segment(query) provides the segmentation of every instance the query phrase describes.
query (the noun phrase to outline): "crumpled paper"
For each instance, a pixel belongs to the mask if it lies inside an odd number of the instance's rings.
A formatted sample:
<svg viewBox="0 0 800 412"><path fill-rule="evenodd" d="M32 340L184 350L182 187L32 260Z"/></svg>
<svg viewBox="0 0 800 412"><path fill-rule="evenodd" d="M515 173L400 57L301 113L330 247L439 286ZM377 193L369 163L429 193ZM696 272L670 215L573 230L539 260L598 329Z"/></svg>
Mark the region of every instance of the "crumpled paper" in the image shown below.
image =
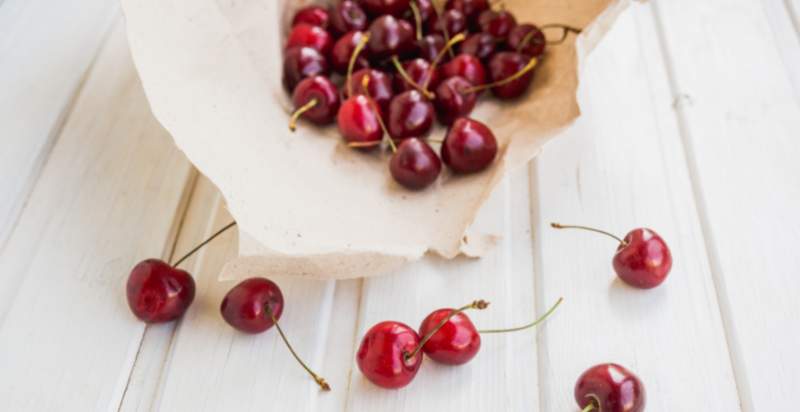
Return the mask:
<svg viewBox="0 0 800 412"><path fill-rule="evenodd" d="M560 23L585 28L581 36L570 35L565 43L550 47L536 73L530 94L514 102L504 103L482 98L473 116L492 127L501 149L497 160L489 170L470 176L457 176L445 171L437 183L423 192L410 192L394 183L388 171L388 154L362 153L345 147L335 127L316 128L302 122L296 133L290 133L287 126L292 104L281 85L282 47L293 11L311 1L267 0L123 0L130 47L154 114L197 168L218 186L239 226L239 257L226 265L222 278L283 275L341 278L368 276L388 272L431 251L448 259L458 255L479 256L493 246L494 236L467 233L479 209L506 171L525 164L540 152L545 142L573 122L579 113L576 95L580 60L593 48L627 4L627 0L507 0L504 5L515 13L519 22ZM441 128L432 135L441 139L445 131Z"/></svg>

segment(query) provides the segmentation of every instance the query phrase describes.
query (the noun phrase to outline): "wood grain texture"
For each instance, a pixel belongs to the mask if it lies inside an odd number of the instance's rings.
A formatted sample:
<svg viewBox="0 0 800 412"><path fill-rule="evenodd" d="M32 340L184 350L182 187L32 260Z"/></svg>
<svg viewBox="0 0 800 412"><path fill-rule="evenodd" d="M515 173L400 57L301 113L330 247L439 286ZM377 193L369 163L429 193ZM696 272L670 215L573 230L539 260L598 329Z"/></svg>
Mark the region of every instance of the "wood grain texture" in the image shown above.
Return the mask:
<svg viewBox="0 0 800 412"><path fill-rule="evenodd" d="M8 0L0 3L0 92L0 169L0 248L6 239L48 154L52 141L56 137L95 54L103 42L111 24L119 14L118 2L114 0L66 0L53 2L45 0Z"/></svg>
<svg viewBox="0 0 800 412"><path fill-rule="evenodd" d="M750 411L783 409L786 399L792 397L800 380L800 333L788 325L796 324L800 305L795 292L800 289L800 279L797 275L800 259L795 247L800 241L800 172L798 134L800 127L800 102L777 43L764 38L773 26L761 3L749 1L712 1L698 2L677 0L656 3L658 21L669 58L669 71L673 92L691 96L691 104L678 107L681 129L716 283L723 297L721 304L736 369L743 409ZM742 50L747 50L747 58L742 58Z"/></svg>
<svg viewBox="0 0 800 412"><path fill-rule="evenodd" d="M565 293L569 299L559 319L550 324L541 346L543 399L542 411L575 410L572 388L581 372L596 364L610 362L622 364L638 374L647 387L647 411L686 410L688 404L706 411L735 411L740 406L712 278L691 187L658 40L650 15L650 5L636 5L620 19L586 64L580 98L584 114L573 129L557 140L536 160L535 192L539 199L536 226L538 257L542 275L541 288L545 302ZM615 276L611 263L617 245L611 238L583 231L551 229L548 224L553 221L599 227L622 236L634 227L650 227L662 235L672 249L674 264L670 275L662 286L646 291L630 288Z"/></svg>
<svg viewBox="0 0 800 412"><path fill-rule="evenodd" d="M125 296L125 282L130 269L142 257L161 256L170 246L174 223L184 200L184 188L192 170L183 156L169 144L169 138L152 117L128 54L123 31L118 29L110 39L79 96L14 232L0 255L0 393L6 410L107 410L116 408L124 390L144 326L131 315Z"/></svg>

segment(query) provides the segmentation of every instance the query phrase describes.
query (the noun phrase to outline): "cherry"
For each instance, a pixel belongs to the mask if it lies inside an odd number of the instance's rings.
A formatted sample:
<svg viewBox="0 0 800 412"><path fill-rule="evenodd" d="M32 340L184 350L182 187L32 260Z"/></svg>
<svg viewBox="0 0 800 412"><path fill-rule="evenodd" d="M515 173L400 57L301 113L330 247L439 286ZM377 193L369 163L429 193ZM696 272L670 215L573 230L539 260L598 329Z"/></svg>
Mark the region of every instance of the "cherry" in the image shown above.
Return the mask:
<svg viewBox="0 0 800 412"><path fill-rule="evenodd" d="M293 349L278 322L283 312L284 306L284 299L281 291L277 284L265 278L251 278L243 281L232 288L225 296L220 307L221 314L225 321L234 328L242 332L253 334L264 332L275 325L282 339L293 356L323 390L329 391L330 387L325 380L312 371L302 360Z"/></svg>
<svg viewBox="0 0 800 412"><path fill-rule="evenodd" d="M300 23L292 28L286 43L286 49L297 47L310 47L317 50L324 56L328 56L333 48L333 38L326 30L321 27L304 23Z"/></svg>
<svg viewBox="0 0 800 412"><path fill-rule="evenodd" d="M445 10L441 15L433 15L427 22L427 27L429 32L444 34L445 38L452 37L459 33L464 33L467 29L467 22L465 16L459 11L454 9Z"/></svg>
<svg viewBox="0 0 800 412"><path fill-rule="evenodd" d="M394 97L391 101L388 114L388 122L387 126L390 136L395 139L402 139L412 137L422 137L427 135L430 131L434 122L434 108L430 101L424 98L422 94L416 90L409 90Z"/></svg>
<svg viewBox="0 0 800 412"><path fill-rule="evenodd" d="M301 116L315 124L323 125L333 122L340 105L338 89L327 77L321 76L314 76L303 80L296 87L293 94L293 102L295 107L295 111L292 116L289 127L294 132L297 119Z"/></svg>
<svg viewBox="0 0 800 412"><path fill-rule="evenodd" d="M396 59L398 67L397 69L399 76L395 76L394 89L399 92L414 90L422 91L428 88L435 88L439 82L438 70L431 65L427 60L421 58L417 58L401 64ZM425 96L430 98L431 96Z"/></svg>
<svg viewBox="0 0 800 412"><path fill-rule="evenodd" d="M497 46L495 39L489 33L476 33L471 35L465 40L461 46L461 53L474 56L483 61L488 61L491 56L495 53Z"/></svg>
<svg viewBox="0 0 800 412"><path fill-rule="evenodd" d="M539 28L532 24L522 24L513 28L508 35L508 46L513 50L523 54L529 57L539 57L544 53L546 45L546 40L544 34Z"/></svg>
<svg viewBox="0 0 800 412"><path fill-rule="evenodd" d="M583 412L595 411L600 412L639 412L644 411L646 400L645 388L640 379L630 371L618 364L608 363L594 366L585 371L577 380L574 391L574 398Z"/></svg>
<svg viewBox="0 0 800 412"><path fill-rule="evenodd" d="M292 22L293 27L299 24L307 24L321 27L324 29L328 28L330 17L328 10L325 8L318 6L311 5L300 9L295 15Z"/></svg>
<svg viewBox="0 0 800 412"><path fill-rule="evenodd" d="M356 355L357 364L364 376L373 383L384 388L395 389L408 385L416 375L423 361L423 357L421 353L410 355L418 346L420 342L420 336L412 328L402 323L394 321L384 321L373 326L363 337Z"/></svg>
<svg viewBox="0 0 800 412"><path fill-rule="evenodd" d="M444 48L446 43L443 36L438 34L429 34L422 37L417 43L419 51L420 57L428 61L432 61L436 59L436 57Z"/></svg>
<svg viewBox="0 0 800 412"><path fill-rule="evenodd" d="M508 36L511 31L516 25L516 20L510 12L503 10L502 11L486 10L481 13L478 20L481 31L490 34L498 41L504 41Z"/></svg>
<svg viewBox="0 0 800 412"><path fill-rule="evenodd" d="M195 282L188 272L176 268L161 260L155 259L147 259L137 264L130 273L127 283L127 297L129 306L132 312L141 320L148 323L158 323L171 321L180 317L185 313L195 297Z"/></svg>
<svg viewBox="0 0 800 412"><path fill-rule="evenodd" d="M357 46L365 36L365 33L361 31L352 31L345 34L336 41L332 50L331 57L331 64L336 72L344 75L347 71L350 60ZM366 56L360 55L355 59L354 70L358 70L369 67L369 62Z"/></svg>
<svg viewBox="0 0 800 412"><path fill-rule="evenodd" d="M348 0L344 0L335 5L330 15L330 24L332 29L335 34L341 35L348 32L355 31L362 31L366 29L369 21L365 12L356 2Z"/></svg>
<svg viewBox="0 0 800 412"><path fill-rule="evenodd" d="M391 75L376 69L362 69L352 74L347 86L352 87L352 95L359 95L357 94L367 95L378 104L382 114L388 113L389 105L394 95L393 88L393 79ZM365 78L368 78L367 87L364 89Z"/></svg>
<svg viewBox="0 0 800 412"><path fill-rule="evenodd" d="M416 18L413 14L417 13L412 10L416 7L418 14L419 12L420 23L423 23L427 21L436 14L433 4L431 0L411 0L410 5L409 3L410 9L402 16L407 20L411 22L415 22Z"/></svg>
<svg viewBox="0 0 800 412"><path fill-rule="evenodd" d="M373 16L390 15L397 17L401 16L404 13L410 8L410 0L361 0L361 4L368 13Z"/></svg>
<svg viewBox="0 0 800 412"><path fill-rule="evenodd" d="M284 58L283 67L283 85L288 91L293 91L297 84L304 78L319 75L327 75L329 72L329 66L327 61L323 55L315 49L308 47L296 47L287 50Z"/></svg>
<svg viewBox="0 0 800 412"><path fill-rule="evenodd" d="M473 87L471 83L462 77L455 76L442 81L436 89L434 104L437 114L438 120L445 125L451 125L459 118L469 115L475 107L477 100L477 94L468 90Z"/></svg>
<svg viewBox="0 0 800 412"><path fill-rule="evenodd" d="M353 147L361 147L365 148L376 147L382 139L384 134L380 124L380 117L378 110L377 103L370 98L364 95L355 95L346 100L340 107L337 117L337 122L339 130L345 141Z"/></svg>
<svg viewBox="0 0 800 412"><path fill-rule="evenodd" d="M441 71L442 77L447 78L458 76L465 79L475 86L483 85L486 81L486 74L484 66L478 58L472 55L462 53L442 66Z"/></svg>
<svg viewBox="0 0 800 412"><path fill-rule="evenodd" d="M587 230L606 235L618 241L619 245L613 259L613 266L616 273L623 281L631 286L642 289L650 289L659 285L667 278L672 266L672 258L670 250L665 241L653 230L645 228L637 228L632 230L622 239L608 232L584 226L564 225L552 222L551 227L558 229L578 229Z"/></svg>
<svg viewBox="0 0 800 412"><path fill-rule="evenodd" d="M445 9L452 9L460 11L463 14L473 27L477 28L477 21L480 14L484 11L489 9L490 5L488 0L448 0L445 5Z"/></svg>
<svg viewBox="0 0 800 412"><path fill-rule="evenodd" d="M495 86L491 88L492 93L497 97L501 99L512 99L520 96L527 91L533 79L534 75L532 69L525 70L529 64L535 65L537 61L532 61L530 57L516 52L499 52L492 57L489 64L489 70L492 81Z"/></svg>
<svg viewBox="0 0 800 412"><path fill-rule="evenodd" d="M414 38L414 29L407 21L396 18L390 15L385 15L375 20L370 26L369 31L370 36L368 46L370 57L378 60L387 58L393 55L404 56L414 51L415 47Z"/></svg>
<svg viewBox="0 0 800 412"><path fill-rule="evenodd" d="M497 155L498 148L496 138L488 127L479 121L467 118L459 118L452 125L448 131L441 148L442 160L453 172L466 174L481 171L488 167Z"/></svg>
<svg viewBox="0 0 800 412"><path fill-rule="evenodd" d="M402 141L397 148L390 161L390 171L394 179L403 186L412 190L420 190L425 188L436 181L441 171L441 161L434 151L427 143L420 139L415 137L411 137Z"/></svg>

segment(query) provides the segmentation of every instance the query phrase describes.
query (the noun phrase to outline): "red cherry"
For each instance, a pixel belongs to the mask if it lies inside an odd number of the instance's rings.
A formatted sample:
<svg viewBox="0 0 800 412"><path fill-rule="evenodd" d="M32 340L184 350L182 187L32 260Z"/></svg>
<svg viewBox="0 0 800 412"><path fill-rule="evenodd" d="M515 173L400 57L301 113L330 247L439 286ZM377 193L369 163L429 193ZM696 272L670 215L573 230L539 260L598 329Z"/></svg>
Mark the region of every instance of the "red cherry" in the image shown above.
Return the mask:
<svg viewBox="0 0 800 412"><path fill-rule="evenodd" d="M394 95L393 86L393 78L390 74L374 69L362 69L352 74L350 82L353 91L353 95L362 94L368 96L377 103L383 114L388 113L389 105ZM370 77L366 91L363 86L365 77Z"/></svg>
<svg viewBox="0 0 800 412"><path fill-rule="evenodd" d="M376 147L382 139L384 134L380 124L379 115L376 111L378 109L375 101L364 95L359 94L349 98L341 105L337 117L337 122L339 130L342 136L347 143L366 148L372 147Z"/></svg>
<svg viewBox="0 0 800 412"><path fill-rule="evenodd" d="M392 321L386 321L374 325L363 337L356 355L357 363L364 376L373 383L384 388L395 389L408 385L416 375L422 363L423 357L421 352L407 358L407 354L413 353L420 342L420 337L413 329L403 323Z"/></svg>
<svg viewBox="0 0 800 412"><path fill-rule="evenodd" d="M364 32L358 31L352 31L345 34L337 40L332 50L331 59L331 64L334 70L340 74L346 74L351 58L357 46L365 36ZM356 59L354 66L354 70L364 69L369 67L369 62L367 58L364 54L360 54Z"/></svg>
<svg viewBox="0 0 800 412"><path fill-rule="evenodd" d="M296 87L293 94L293 102L296 110L292 117L290 124L290 129L294 131L294 125L300 116L309 121L316 124L323 125L333 122L340 106L338 88L327 77L321 76L314 76L303 80Z"/></svg>
<svg viewBox="0 0 800 412"><path fill-rule="evenodd" d="M469 362L478 352L481 346L481 337L474 325L465 313L458 313L449 318L439 330L434 333L428 341L424 344L423 349L426 355L436 362L453 365L460 365ZM445 308L437 310L428 315L422 322L419 331L419 336L426 336L430 333L456 309Z"/></svg>
<svg viewBox="0 0 800 412"><path fill-rule="evenodd" d="M324 29L328 28L330 17L327 9L319 6L312 5L300 9L295 15L292 22L293 27L299 24L307 24L321 27Z"/></svg>
<svg viewBox="0 0 800 412"><path fill-rule="evenodd" d="M489 64L489 70L492 81L496 85L491 88L492 93L497 97L501 99L512 99L521 96L527 91L531 84L535 73L531 70L526 71L522 74L512 80L505 82L503 80L511 78L517 74L522 73L531 62L531 58L516 52L500 52L493 56Z"/></svg>
<svg viewBox="0 0 800 412"><path fill-rule="evenodd" d="M438 120L445 125L451 125L459 118L469 115L475 107L477 100L477 95L469 89L473 87L472 83L461 77L457 76L442 81L436 89L434 104Z"/></svg>
<svg viewBox="0 0 800 412"><path fill-rule="evenodd" d="M414 29L409 22L389 15L385 15L373 21L369 28L369 36L368 49L370 53L370 57L378 60L387 58L394 55L403 56L407 55L415 49Z"/></svg>
<svg viewBox="0 0 800 412"><path fill-rule="evenodd" d="M410 0L361 0L361 4L368 13L373 16L390 15L397 17L401 16L404 13L410 8Z"/></svg>
<svg viewBox="0 0 800 412"><path fill-rule="evenodd" d="M440 51L444 49L446 43L444 37L438 34L428 34L418 41L417 44L419 51L420 57L430 62L434 61L438 55Z"/></svg>
<svg viewBox="0 0 800 412"><path fill-rule="evenodd" d="M330 16L330 24L333 32L339 35L353 31L364 31L367 27L369 21L365 12L355 1L345 0L334 6Z"/></svg>
<svg viewBox="0 0 800 412"><path fill-rule="evenodd" d="M431 102L424 98L422 94L415 90L409 90L394 97L391 102L388 114L388 122L387 126L390 136L397 140L412 137L422 137L427 135L430 131L434 122L434 108Z"/></svg>
<svg viewBox="0 0 800 412"><path fill-rule="evenodd" d="M484 170L492 163L497 154L498 148L496 138L488 127L479 121L467 118L460 118L454 122L448 131L441 148L443 162L452 170L457 173L472 173Z"/></svg>
<svg viewBox="0 0 800 412"><path fill-rule="evenodd" d="M283 85L288 91L293 91L297 84L305 78L320 75L327 75L329 72L329 66L327 61L323 55L315 49L308 47L295 47L287 50L284 58L283 67Z"/></svg>
<svg viewBox="0 0 800 412"><path fill-rule="evenodd" d="M609 363L597 365L585 371L577 380L574 391L575 400L583 411L610 412L644 412L646 397L644 385L638 377L630 371L620 365Z"/></svg>
<svg viewBox="0 0 800 412"><path fill-rule="evenodd" d="M490 35L486 33L476 33L469 36L461 45L461 53L474 56L483 61L488 61L491 56L495 53L497 47L495 39Z"/></svg>
<svg viewBox="0 0 800 412"><path fill-rule="evenodd" d="M481 31L489 34L499 41L504 41L508 36L511 31L516 25L516 20L510 12L504 10L502 11L486 10L479 15L479 23Z"/></svg>
<svg viewBox="0 0 800 412"><path fill-rule="evenodd" d="M394 77L394 87L396 91L401 92L416 89L415 85L428 89L435 89L439 82L438 69L431 70L431 64L426 60L421 58L417 58L401 64L403 71L406 75L414 84L410 83L401 74Z"/></svg>
<svg viewBox="0 0 800 412"><path fill-rule="evenodd" d="M403 186L412 190L420 190L425 188L435 182L441 171L441 161L431 147L424 141L413 136L402 141L397 148L390 161L390 171L394 179Z"/></svg>
<svg viewBox="0 0 800 412"><path fill-rule="evenodd" d="M300 23L292 28L286 43L286 49L297 47L309 47L318 51L324 56L328 56L333 48L333 37L322 27L310 25L305 23Z"/></svg>
<svg viewBox="0 0 800 412"><path fill-rule="evenodd" d="M539 28L532 24L521 24L512 29L508 36L508 44L509 48L530 57L538 57L545 53L546 41L544 34Z"/></svg>
<svg viewBox="0 0 800 412"><path fill-rule="evenodd" d="M490 7L488 0L447 0L445 7L447 9L452 9L460 11L470 23L471 26L477 28L477 21L480 14L484 11L489 9Z"/></svg>
<svg viewBox="0 0 800 412"><path fill-rule="evenodd" d="M441 68L441 74L443 78L447 78L459 76L465 79L475 86L483 85L486 81L486 74L484 66L478 58L472 55L466 54L460 54L445 64Z"/></svg>
<svg viewBox="0 0 800 412"><path fill-rule="evenodd" d="M138 318L147 323L158 323L171 321L183 315L193 301L195 294L195 282L189 273L174 267L163 261L156 259L148 259L139 263L134 267L129 276L126 289L128 303L131 310Z"/></svg>
<svg viewBox="0 0 800 412"><path fill-rule="evenodd" d="M237 330L247 333L261 333L272 327L275 323L272 318L279 319L283 311L284 303L283 295L278 285L268 279L260 278L250 278L239 283L227 293L221 304L220 311L225 321ZM272 313L272 317L268 312L267 304Z"/></svg>
<svg viewBox="0 0 800 412"><path fill-rule="evenodd" d="M429 32L442 34L446 37L452 37L467 30L467 21L464 15L460 11L453 9L446 10L440 15L433 15L427 22L427 28Z"/></svg>

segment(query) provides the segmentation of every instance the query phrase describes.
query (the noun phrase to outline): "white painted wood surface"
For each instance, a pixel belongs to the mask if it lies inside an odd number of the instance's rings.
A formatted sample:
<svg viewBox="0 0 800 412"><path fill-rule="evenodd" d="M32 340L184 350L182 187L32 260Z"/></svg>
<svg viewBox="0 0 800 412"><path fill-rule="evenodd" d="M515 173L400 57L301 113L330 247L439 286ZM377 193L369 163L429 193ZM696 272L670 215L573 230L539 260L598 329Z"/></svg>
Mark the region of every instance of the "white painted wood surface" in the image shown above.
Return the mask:
<svg viewBox="0 0 800 412"><path fill-rule="evenodd" d="M185 264L198 280L198 298L184 319L173 324L146 327L131 317L124 300L124 282L131 265L141 258L181 253L231 219L215 187L194 172L150 114L131 64L121 23L104 39L110 22L119 20L115 2L96 0L84 3L79 17L74 2L0 1L0 257L0 397L7 410L86 410L163 411L203 410L396 411L446 410L575 411L572 388L579 372L597 362L612 361L630 366L646 382L649 410L755 411L784 409L800 385L798 315L800 216L800 38L797 0L654 1L637 5L627 12L586 63L580 97L584 114L575 127L553 142L528 170L517 171L501 185L480 215L478 226L504 235L493 254L477 261L427 258L393 275L362 281L323 282L278 278L289 305L281 322L297 350L333 385L333 393L321 393L291 358L274 330L258 336L244 336L227 327L218 315L219 301L233 284L215 281L220 267L236 249L234 233L226 234ZM366 382L354 364L354 349L364 331L379 320L396 319L416 327L428 311L481 298L493 301L490 309L471 316L479 328L525 323L548 307L561 295L567 299L553 318L538 330L485 338L480 355L465 367L449 368L426 361L415 382L400 392L380 390ZM600 226L621 234L635 226L652 226L670 242L676 264L663 287L643 293L615 281L610 265L613 243L589 233L550 230L548 223L555 220Z"/></svg>

